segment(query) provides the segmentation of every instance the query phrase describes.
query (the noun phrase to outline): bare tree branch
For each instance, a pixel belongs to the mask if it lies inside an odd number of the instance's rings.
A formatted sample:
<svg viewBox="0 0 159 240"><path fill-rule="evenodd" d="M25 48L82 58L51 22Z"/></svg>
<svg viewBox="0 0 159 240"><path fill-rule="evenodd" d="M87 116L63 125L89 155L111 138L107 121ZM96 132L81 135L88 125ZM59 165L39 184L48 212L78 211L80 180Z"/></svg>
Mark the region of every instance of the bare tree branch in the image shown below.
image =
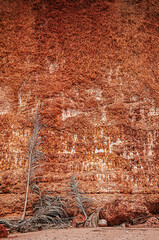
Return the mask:
<svg viewBox="0 0 159 240"><path fill-rule="evenodd" d="M69 184L70 189L70 193L75 199L76 204L77 206L81 211L84 214L85 218L85 222L86 222L88 217L85 210L85 204L91 203L91 200L85 196L84 197L84 193L79 190L78 183L76 180L75 176L72 176Z"/></svg>
<svg viewBox="0 0 159 240"><path fill-rule="evenodd" d="M25 219L27 204L28 200L29 190L30 186L32 189L33 192L34 190L37 194L37 189L35 180L36 180L35 174L35 170L40 166L39 161L45 158L45 156L42 152L38 150L38 147L41 142L41 138L39 135L41 130L43 126L44 125L40 124L39 118L37 112L38 111L36 108L35 118L34 116L33 123L33 131L32 136L29 143L28 148L27 154L28 158L27 159L28 163L27 180L26 192L24 208L22 219L23 220ZM40 189L38 189L38 192L40 196Z"/></svg>

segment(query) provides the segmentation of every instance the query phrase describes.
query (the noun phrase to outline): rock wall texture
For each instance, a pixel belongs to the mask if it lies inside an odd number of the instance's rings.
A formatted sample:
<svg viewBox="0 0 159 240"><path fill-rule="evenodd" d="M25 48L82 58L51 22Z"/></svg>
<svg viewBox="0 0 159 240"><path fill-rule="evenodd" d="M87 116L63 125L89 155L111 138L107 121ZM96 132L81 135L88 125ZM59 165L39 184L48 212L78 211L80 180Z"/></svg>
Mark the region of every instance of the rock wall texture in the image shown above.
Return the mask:
<svg viewBox="0 0 159 240"><path fill-rule="evenodd" d="M15 212L21 212L24 200L26 163L24 156L27 144L32 133L32 117L38 104L41 106L39 113L46 127L42 134L45 138L42 150L46 156L45 165L40 186L44 189L62 192L71 176L75 175L85 192L94 196L100 193L102 197L107 194L159 194L159 78L158 74L159 66L159 0L82 0L78 1L68 0L0 0L0 46L1 67L0 78L0 138L0 212L2 216Z"/></svg>

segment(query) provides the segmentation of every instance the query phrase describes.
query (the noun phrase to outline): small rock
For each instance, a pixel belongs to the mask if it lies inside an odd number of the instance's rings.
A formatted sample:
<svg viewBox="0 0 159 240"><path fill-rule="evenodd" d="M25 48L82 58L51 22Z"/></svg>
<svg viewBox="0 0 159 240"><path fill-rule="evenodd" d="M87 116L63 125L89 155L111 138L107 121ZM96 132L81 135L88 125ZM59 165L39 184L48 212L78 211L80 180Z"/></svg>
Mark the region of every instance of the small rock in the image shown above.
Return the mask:
<svg viewBox="0 0 159 240"><path fill-rule="evenodd" d="M124 228L130 227L130 224L126 222L125 222L120 225L123 229Z"/></svg>
<svg viewBox="0 0 159 240"><path fill-rule="evenodd" d="M123 228L125 228L125 223L122 223L120 226Z"/></svg>
<svg viewBox="0 0 159 240"><path fill-rule="evenodd" d="M8 233L6 229L3 225L0 225L0 238L6 238L8 235Z"/></svg>
<svg viewBox="0 0 159 240"><path fill-rule="evenodd" d="M101 227L106 227L108 225L106 220L104 219L100 219L98 223L98 226Z"/></svg>

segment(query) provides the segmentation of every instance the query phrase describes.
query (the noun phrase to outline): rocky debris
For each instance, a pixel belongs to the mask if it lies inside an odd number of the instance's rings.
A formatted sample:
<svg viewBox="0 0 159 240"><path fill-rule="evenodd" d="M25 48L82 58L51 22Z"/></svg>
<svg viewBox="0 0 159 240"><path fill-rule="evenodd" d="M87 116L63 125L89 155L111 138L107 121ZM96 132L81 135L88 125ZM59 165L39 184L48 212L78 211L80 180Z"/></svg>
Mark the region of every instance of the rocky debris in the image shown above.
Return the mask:
<svg viewBox="0 0 159 240"><path fill-rule="evenodd" d="M85 222L85 218L82 214L78 214L73 220L71 226L74 227L78 227L79 225L83 226L81 225Z"/></svg>
<svg viewBox="0 0 159 240"><path fill-rule="evenodd" d="M142 224L139 224L135 227L140 228L159 228L159 217L153 216L151 218L150 216L146 222Z"/></svg>
<svg viewBox="0 0 159 240"><path fill-rule="evenodd" d="M8 233L6 229L3 225L0 224L0 238L6 238L8 235Z"/></svg>
<svg viewBox="0 0 159 240"><path fill-rule="evenodd" d="M142 203L129 201L115 200L114 202L108 203L101 209L100 214L100 218L107 220L109 226L119 225L125 222L130 222L134 219L141 216L144 217L148 216L149 214L149 212L146 206Z"/></svg>
<svg viewBox="0 0 159 240"><path fill-rule="evenodd" d="M104 219L100 219L98 223L98 226L101 227L106 227L108 224L106 220Z"/></svg>

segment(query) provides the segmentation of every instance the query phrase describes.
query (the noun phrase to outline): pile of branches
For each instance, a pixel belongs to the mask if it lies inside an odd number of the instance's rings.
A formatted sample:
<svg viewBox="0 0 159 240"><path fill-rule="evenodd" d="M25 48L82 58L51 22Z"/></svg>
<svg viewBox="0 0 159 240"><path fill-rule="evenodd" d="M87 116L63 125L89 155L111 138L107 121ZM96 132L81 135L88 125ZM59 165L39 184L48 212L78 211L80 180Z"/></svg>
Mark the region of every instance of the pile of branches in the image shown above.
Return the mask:
<svg viewBox="0 0 159 240"><path fill-rule="evenodd" d="M63 228L69 226L73 218L68 218L66 211L65 212L67 199L62 199L61 197L54 194L54 196L50 195L46 192L42 194L37 184L37 181L40 177L38 171L44 165L41 161L45 159L45 155L40 151L40 145L42 142L42 137L40 136L43 126L40 122L40 118L37 113L38 109L36 109L35 115L33 119L33 129L31 137L28 145L26 158L27 166L27 170L26 193L23 214L21 220L4 220L0 219L0 224L2 224L7 228L9 232L18 231L22 232L33 231L49 228ZM85 217L85 221L83 224L87 221L88 218L85 210L88 206L90 204L90 200L81 192L78 186L78 183L73 175L69 184L69 188L68 192L72 200L75 200L76 206ZM27 206L28 202L29 194L30 190L38 195L38 201L34 203L33 210L33 216L29 218L25 219Z"/></svg>
<svg viewBox="0 0 159 240"><path fill-rule="evenodd" d="M23 220L4 220L0 219L0 224L2 224L7 228L9 232L15 232L13 231L23 232L34 231L43 229L56 228L64 228L70 226L70 222L72 221L72 218L68 218L67 214L65 210L65 201L59 196L55 195L54 197L46 194L45 195L41 195L41 196L38 201L34 203L34 207L33 209L34 213L33 216L27 219Z"/></svg>
<svg viewBox="0 0 159 240"><path fill-rule="evenodd" d="M34 190L39 196L37 201L33 205L33 216L29 218L25 219L17 220L4 220L0 219L0 224L4 225L10 233L15 231L22 232L35 231L43 229L56 228L65 228L70 226L73 219L72 217L68 217L66 210L67 210L68 204L70 200L74 202L76 206L79 210L85 217L85 221L79 224L84 226L84 225L88 219L87 215L86 210L91 204L91 200L85 196L85 194L79 189L78 182L73 175L70 180L68 189L67 196L69 192L69 198L64 199L60 196L55 194L52 197L52 192L45 191L45 194L41 194L40 188L36 185L34 186Z"/></svg>

